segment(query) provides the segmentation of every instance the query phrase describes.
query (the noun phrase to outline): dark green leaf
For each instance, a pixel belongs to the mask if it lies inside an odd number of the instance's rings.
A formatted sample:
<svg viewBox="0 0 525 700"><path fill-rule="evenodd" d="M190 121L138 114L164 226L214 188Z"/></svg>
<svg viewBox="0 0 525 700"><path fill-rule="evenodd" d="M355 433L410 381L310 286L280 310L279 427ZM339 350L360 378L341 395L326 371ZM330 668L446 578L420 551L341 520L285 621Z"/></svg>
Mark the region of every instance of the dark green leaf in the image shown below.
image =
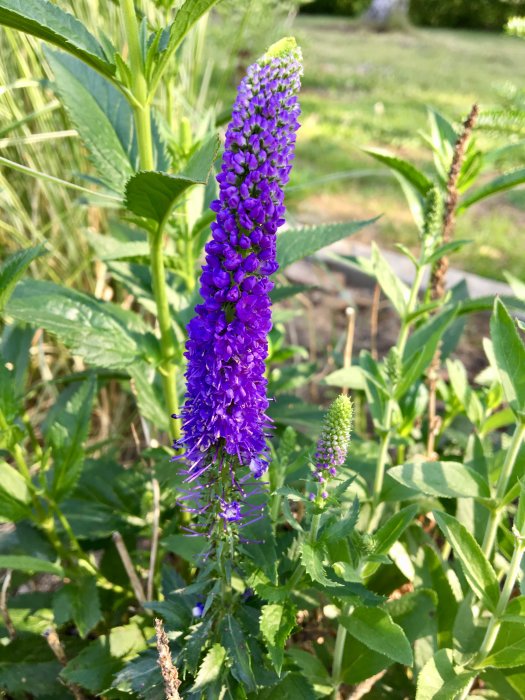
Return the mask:
<svg viewBox="0 0 525 700"><path fill-rule="evenodd" d="M0 647L0 695L18 699L32 697L50 700L70 700L71 696L62 686L58 678L58 674L61 668L44 638L41 634L20 634L12 641L7 644L6 639Z"/></svg>
<svg viewBox="0 0 525 700"><path fill-rule="evenodd" d="M432 182L419 170L410 163L402 159L392 155L385 150L374 148L365 148L364 151L380 162L387 166L392 170L399 174L403 179L407 181L424 197L427 193L428 189L432 186Z"/></svg>
<svg viewBox="0 0 525 700"><path fill-rule="evenodd" d="M388 469L388 474L396 480L406 486L428 495L449 498L463 498L490 497L490 492L487 484L480 475L471 469L458 462L418 462L416 463L408 463Z"/></svg>
<svg viewBox="0 0 525 700"><path fill-rule="evenodd" d="M416 700L455 700L459 695L477 675L476 671L466 671L461 667L454 664L452 649L440 649L427 663L420 672L417 685Z"/></svg>
<svg viewBox="0 0 525 700"><path fill-rule="evenodd" d="M398 540L403 532L411 523L418 510L418 506L415 504L407 507L394 514L375 534L375 546L374 553L379 555L388 553L393 544ZM375 562L369 562L363 568L362 574L363 578L369 577L379 568L380 564Z"/></svg>
<svg viewBox="0 0 525 700"><path fill-rule="evenodd" d="M0 267L0 313L2 312L16 284L21 278L31 263L37 258L43 255L46 251L44 245L40 244L36 246L17 251L6 258Z"/></svg>
<svg viewBox="0 0 525 700"><path fill-rule="evenodd" d="M78 132L102 181L110 188L120 193L123 191L125 183L132 173L132 166L109 117L97 100L95 94L91 94L89 88L98 89L99 98L104 87L115 96L115 89L99 76L93 81L90 69L67 55L48 50L47 57L55 77L57 91L73 124ZM110 108L107 102L104 107Z"/></svg>
<svg viewBox="0 0 525 700"><path fill-rule="evenodd" d="M231 671L234 677L250 691L254 691L256 687L255 680L251 666L250 656L243 632L238 622L232 615L228 614L222 620L220 626L220 635L221 641L226 649L228 657L232 663Z"/></svg>
<svg viewBox="0 0 525 700"><path fill-rule="evenodd" d="M108 59L102 47L97 40L86 28L82 23L73 16L47 0L0 0L0 23L32 35L56 45L81 59L106 75L112 75L115 71L115 66L112 61Z"/></svg>
<svg viewBox="0 0 525 700"><path fill-rule="evenodd" d="M158 655L156 650L148 650L129 663L117 674L111 687L129 695L137 694L137 696L146 700L165 700L166 696L163 679L158 661ZM113 696L108 694L108 698Z"/></svg>
<svg viewBox="0 0 525 700"><path fill-rule="evenodd" d="M53 465L51 491L57 501L62 500L75 486L80 474L84 457L84 444L89 431L92 408L96 386L96 376L92 374L88 379L78 384L73 384L65 390L47 416L45 432L47 445L51 446Z"/></svg>
<svg viewBox="0 0 525 700"><path fill-rule="evenodd" d="M326 586L335 586L334 582L329 580L326 575L323 564L323 559L325 555L323 548L315 545L307 540L305 540L302 545L301 552L301 559L306 571L312 580Z"/></svg>
<svg viewBox="0 0 525 700"><path fill-rule="evenodd" d="M312 255L323 248L354 234L366 226L376 222L375 218L370 220L313 226L309 226L296 229L289 229L277 235L277 260L281 270L296 261Z"/></svg>
<svg viewBox="0 0 525 700"><path fill-rule="evenodd" d="M493 342L494 352L506 398L515 414L523 421L525 421L525 345L520 337L516 327L506 308L500 300L496 298L493 314L491 318L491 337Z"/></svg>
<svg viewBox="0 0 525 700"><path fill-rule="evenodd" d="M308 680L304 677L302 673L288 673L278 683L270 688L258 692L257 696L258 700L314 700L318 697Z"/></svg>
<svg viewBox="0 0 525 700"><path fill-rule="evenodd" d="M151 219L160 224L169 216L178 198L191 187L197 184L206 184L219 148L219 143L217 135L212 135L190 159L184 172L179 175L172 175L162 172L142 171L132 176L126 184L125 199L125 206L136 215Z"/></svg>
<svg viewBox="0 0 525 700"><path fill-rule="evenodd" d="M479 665L480 668L494 667L495 668L514 668L525 664L525 637L523 623L510 622L504 621L501 626L496 641L489 654Z"/></svg>
<svg viewBox="0 0 525 700"><path fill-rule="evenodd" d="M53 603L56 625L62 625L70 620L74 622L81 637L85 638L90 631L95 627L102 618L102 613L95 578L85 576L77 579L73 582L67 584L58 590L54 597Z"/></svg>
<svg viewBox="0 0 525 700"><path fill-rule="evenodd" d="M442 512L434 511L434 516L440 528L453 549L462 567L464 575L475 594L480 598L484 600L489 609L494 610L498 602L500 590L495 572L472 535L452 516Z"/></svg>
<svg viewBox="0 0 525 700"><path fill-rule="evenodd" d="M62 577L64 576L64 572L61 566L52 562L30 556L29 555L0 555L0 569L10 569L32 573L44 573L53 574Z"/></svg>
<svg viewBox="0 0 525 700"><path fill-rule="evenodd" d="M134 656L146 647L146 641L139 627L133 623L128 625L113 628L109 634L100 637L93 641L65 666L60 675L66 681L77 684L94 694L98 695L104 690L110 687L114 676L124 665L126 661Z"/></svg>
<svg viewBox="0 0 525 700"><path fill-rule="evenodd" d="M23 280L17 286L7 305L7 313L16 319L44 329L54 334L75 353L80 355L92 364L108 368L124 368L136 360L141 353L135 335L131 333L127 320L135 316L130 312L126 314L112 304L103 302L87 295L49 282L38 280Z"/></svg>
<svg viewBox="0 0 525 700"><path fill-rule="evenodd" d="M350 616L341 617L340 622L350 634L371 649L398 663L411 666L413 662L413 656L409 641L400 626L395 623L387 612L379 608L365 607L357 607Z"/></svg>
<svg viewBox="0 0 525 700"><path fill-rule="evenodd" d="M189 537L186 535L170 535L162 540L162 544L165 549L190 562L195 563L197 557L205 551L207 547L207 543L204 538L194 537Z"/></svg>
<svg viewBox="0 0 525 700"><path fill-rule="evenodd" d="M468 195L461 200L458 207L458 212L468 208L473 204L483 199L525 183L525 168L520 168L507 173L492 180L486 184Z"/></svg>
<svg viewBox="0 0 525 700"><path fill-rule="evenodd" d="M396 387L395 394L396 398L402 397L406 392L423 373L431 362L444 332L455 317L455 310L449 309L441 312L416 330L408 339L403 356L401 378Z"/></svg>

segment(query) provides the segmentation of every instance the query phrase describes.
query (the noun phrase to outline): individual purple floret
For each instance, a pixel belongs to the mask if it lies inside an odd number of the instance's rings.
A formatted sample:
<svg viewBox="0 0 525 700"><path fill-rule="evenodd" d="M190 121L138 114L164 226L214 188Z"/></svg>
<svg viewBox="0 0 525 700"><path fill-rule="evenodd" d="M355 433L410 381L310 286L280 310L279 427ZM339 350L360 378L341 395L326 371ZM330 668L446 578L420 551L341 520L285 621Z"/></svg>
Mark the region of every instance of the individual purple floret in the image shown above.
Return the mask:
<svg viewBox="0 0 525 700"><path fill-rule="evenodd" d="M276 259L276 231L284 222L284 186L288 181L292 163L300 110L296 95L300 87L301 55L294 39L283 39L272 47L262 58L250 67L240 85L227 132L221 170L218 176L219 198L210 205L217 219L211 226L212 238L206 246L206 260L202 268L200 292L203 299L188 327L187 357L187 392L182 414L182 438L173 446L184 450L186 480L191 486L180 499L189 503L191 513L206 514L207 523L223 522L223 527L254 515L256 507L246 505L246 483L249 478L259 479L267 468L267 439L270 422L266 414L268 406L265 360L268 352L267 337L272 325L270 293L274 283L268 278L279 268Z"/></svg>

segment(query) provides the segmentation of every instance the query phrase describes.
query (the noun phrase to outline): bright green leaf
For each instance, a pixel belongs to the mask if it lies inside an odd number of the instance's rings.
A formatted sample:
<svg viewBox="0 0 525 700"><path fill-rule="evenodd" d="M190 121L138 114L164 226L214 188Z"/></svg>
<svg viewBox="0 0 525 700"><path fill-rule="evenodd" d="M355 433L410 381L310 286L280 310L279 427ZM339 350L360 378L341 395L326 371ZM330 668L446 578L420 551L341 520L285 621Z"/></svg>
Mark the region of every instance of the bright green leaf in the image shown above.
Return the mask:
<svg viewBox="0 0 525 700"><path fill-rule="evenodd" d="M365 607L358 607L348 616L340 618L340 622L347 630L349 634L357 639L371 649L387 657L393 661L404 665L411 666L413 662L412 648L401 627L395 623L387 612L379 608Z"/></svg>
<svg viewBox="0 0 525 700"><path fill-rule="evenodd" d="M399 315L403 318L406 312L406 306L409 296L409 288L403 283L379 250L376 244L372 243L371 259L373 272L384 294L389 298Z"/></svg>
<svg viewBox="0 0 525 700"><path fill-rule="evenodd" d="M518 185L525 183L525 168L520 168L513 171L509 172L497 177L465 197L460 202L458 208L458 212L468 208L473 204L481 200L503 191L516 187Z"/></svg>
<svg viewBox="0 0 525 700"><path fill-rule="evenodd" d="M500 300L496 298L493 314L491 318L491 334L496 362L498 367L506 398L515 414L523 421L525 421L525 345L520 337L515 324L505 306Z"/></svg>
<svg viewBox="0 0 525 700"><path fill-rule="evenodd" d="M452 649L440 649L427 663L420 672L417 684L416 700L455 700L461 691L463 691L476 676L476 672L464 670L454 664Z"/></svg>
<svg viewBox="0 0 525 700"><path fill-rule="evenodd" d="M6 258L0 267L0 312L2 312L16 284L21 278L31 263L46 252L45 247L40 244L36 246L17 251Z"/></svg>
<svg viewBox="0 0 525 700"><path fill-rule="evenodd" d="M48 0L0 0L0 24L11 27L49 42L74 55L107 75L112 75L115 71L115 65L107 57L101 45L79 20Z"/></svg>
<svg viewBox="0 0 525 700"><path fill-rule="evenodd" d="M177 199L191 187L198 184L206 184L219 149L219 143L217 135L212 135L200 148L189 161L183 173L176 175L172 175L162 172L142 171L132 176L126 184L125 199L126 207L136 215L145 217L160 223L170 214Z"/></svg>
<svg viewBox="0 0 525 700"><path fill-rule="evenodd" d="M385 165L398 174L415 188L422 197L426 196L427 192L433 183L419 170L410 163L389 153L389 152L382 149L374 148L365 148L363 150L377 160Z"/></svg>
<svg viewBox="0 0 525 700"><path fill-rule="evenodd" d="M260 623L261 634L267 644L271 659L277 673L280 674L283 661L284 647L287 640L296 625L295 609L287 604L276 603L264 605L261 610Z"/></svg>
<svg viewBox="0 0 525 700"><path fill-rule="evenodd" d="M192 690L194 693L215 681L220 677L223 665L226 658L226 649L216 642L210 649L206 655L198 671Z"/></svg>
<svg viewBox="0 0 525 700"><path fill-rule="evenodd" d="M289 229L277 235L277 260L281 270L293 263L304 258L312 255L323 248L352 235L376 221L376 218L370 220L329 224L314 226L307 226L295 229Z"/></svg>
<svg viewBox="0 0 525 700"><path fill-rule="evenodd" d="M415 463L408 463L388 469L388 474L397 481L408 487L428 495L447 498L463 498L490 497L490 492L487 483L473 470L457 462L419 462Z"/></svg>
<svg viewBox="0 0 525 700"><path fill-rule="evenodd" d="M525 635L522 623L504 621L500 627L496 641L493 646L490 653L479 665L480 668L494 667L495 668L514 668L520 666L525 665Z"/></svg>
<svg viewBox="0 0 525 700"><path fill-rule="evenodd" d="M0 461L0 521L7 521L16 522L27 517L30 511L28 506L31 502L31 495L26 481L18 471L4 461Z"/></svg>
<svg viewBox="0 0 525 700"><path fill-rule="evenodd" d="M461 564L465 577L475 594L480 598L484 600L489 609L494 610L499 600L500 589L496 575L491 565L483 553L479 545L467 529L457 521L454 517L443 512L434 511L434 516L445 537L454 550L455 555Z"/></svg>
<svg viewBox="0 0 525 700"><path fill-rule="evenodd" d="M312 543L306 540L303 543L301 550L301 559L306 571L312 580L326 586L333 586L337 584L327 578L323 565L324 551L321 547L317 547Z"/></svg>
<svg viewBox="0 0 525 700"><path fill-rule="evenodd" d="M0 555L0 569L10 569L32 573L48 573L63 577L64 573L62 567L52 562L30 556L29 555Z"/></svg>

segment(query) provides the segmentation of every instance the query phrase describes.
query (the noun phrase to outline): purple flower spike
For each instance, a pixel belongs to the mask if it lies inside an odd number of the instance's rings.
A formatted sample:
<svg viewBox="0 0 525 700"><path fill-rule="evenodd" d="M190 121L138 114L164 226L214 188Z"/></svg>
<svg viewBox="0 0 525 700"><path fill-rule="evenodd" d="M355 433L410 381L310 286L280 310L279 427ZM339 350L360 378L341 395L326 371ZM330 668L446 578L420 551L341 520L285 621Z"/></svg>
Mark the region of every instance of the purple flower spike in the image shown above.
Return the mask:
<svg viewBox="0 0 525 700"><path fill-rule="evenodd" d="M187 392L182 414L182 438L174 446L184 449L186 482L190 482L199 510L211 504L206 513L208 522L219 514L225 523L240 520L240 507L235 499L243 500L245 475L259 479L267 468L267 438L270 422L267 416L268 400L266 393L265 362L268 352L267 337L272 325L269 293L274 285L269 278L278 268L276 257L276 232L284 222L284 186L288 181L293 157L300 110L296 96L300 86L301 54L293 38L280 41L250 67L240 85L227 132L221 171L218 176L219 198L210 205L217 218L211 226L212 238L205 248L206 258L200 279L203 302L196 307L196 315L188 325L187 358ZM239 507L239 518L226 515L235 505Z"/></svg>

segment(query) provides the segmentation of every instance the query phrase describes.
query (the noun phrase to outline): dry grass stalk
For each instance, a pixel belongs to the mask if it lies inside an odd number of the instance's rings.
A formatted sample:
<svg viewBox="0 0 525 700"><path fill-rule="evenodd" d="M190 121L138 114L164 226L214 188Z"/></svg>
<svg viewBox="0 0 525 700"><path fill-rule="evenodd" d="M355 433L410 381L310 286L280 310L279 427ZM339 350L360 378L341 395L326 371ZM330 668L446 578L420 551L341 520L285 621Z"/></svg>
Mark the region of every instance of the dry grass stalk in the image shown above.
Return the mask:
<svg viewBox="0 0 525 700"><path fill-rule="evenodd" d="M163 626L162 620L156 618L155 623L157 644L157 648L159 657L158 661L165 684L166 700L182 700L178 690L181 682L178 677L177 669L172 660L169 645L169 641Z"/></svg>
<svg viewBox="0 0 525 700"><path fill-rule="evenodd" d="M347 325L347 333L343 361L343 365L345 369L350 369L352 362L352 355L355 330L355 326L356 316L355 309L351 307L346 307ZM347 395L349 390L348 387L344 387L341 392L345 395Z"/></svg>
<svg viewBox="0 0 525 700"><path fill-rule="evenodd" d="M112 537L131 584L137 600L141 606L146 602L146 598L142 584L135 570L127 548L121 534L117 531L115 531Z"/></svg>
<svg viewBox="0 0 525 700"><path fill-rule="evenodd" d="M62 666L67 666L68 661L66 654L58 635L57 631L53 628L49 628L45 631L44 635L50 648L57 659ZM76 700L86 700L86 697L80 687L73 683L62 681L74 696Z"/></svg>
<svg viewBox="0 0 525 700"><path fill-rule="evenodd" d="M0 613L2 616L10 640L14 639L16 635L16 630L10 616L7 604L7 599L9 587L11 582L12 574L12 570L7 570L0 592Z"/></svg>
<svg viewBox="0 0 525 700"><path fill-rule="evenodd" d="M364 697L371 691L373 687L385 674L387 670L384 670L363 681L356 686L348 697L348 700L360 700Z"/></svg>
<svg viewBox="0 0 525 700"><path fill-rule="evenodd" d="M459 194L457 185L468 141L472 134L479 112L478 104L474 104L467 118L463 124L463 129L455 145L452 161L447 182L447 192L443 224L443 231L442 244L449 243L452 239L455 222L455 216ZM436 389L439 376L441 351L438 347L427 374L429 391L429 428L427 448L427 459L437 459L434 448L436 437L440 430L441 422L436 410ZM437 261L432 271L430 284L432 300L439 300L444 298L446 286L446 276L449 265L448 256L444 256Z"/></svg>

